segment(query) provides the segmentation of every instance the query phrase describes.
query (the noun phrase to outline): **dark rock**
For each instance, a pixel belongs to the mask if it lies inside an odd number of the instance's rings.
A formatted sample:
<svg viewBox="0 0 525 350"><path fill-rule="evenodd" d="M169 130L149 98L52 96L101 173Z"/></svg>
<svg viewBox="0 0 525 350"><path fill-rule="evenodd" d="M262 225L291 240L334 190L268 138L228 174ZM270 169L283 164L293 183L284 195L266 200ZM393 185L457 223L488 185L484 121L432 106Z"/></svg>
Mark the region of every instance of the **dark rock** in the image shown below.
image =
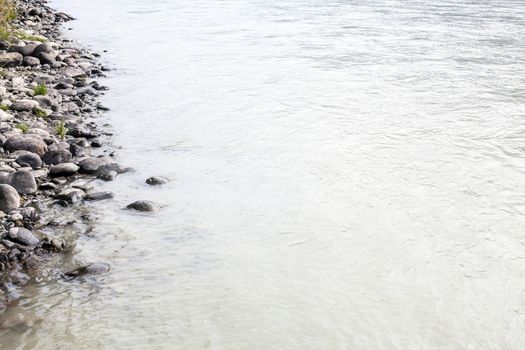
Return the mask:
<svg viewBox="0 0 525 350"><path fill-rule="evenodd" d="M83 266L64 273L65 276L71 278L79 277L87 275L95 275L107 273L109 270L109 265L102 263L93 263L86 266Z"/></svg>
<svg viewBox="0 0 525 350"><path fill-rule="evenodd" d="M19 53L15 52L12 52L8 53L0 54L0 67L13 67L21 65L23 60L23 56Z"/></svg>
<svg viewBox="0 0 525 350"><path fill-rule="evenodd" d="M10 109L19 112L30 112L39 105L37 101L31 100L18 100L16 101L10 105Z"/></svg>
<svg viewBox="0 0 525 350"><path fill-rule="evenodd" d="M47 164L54 165L69 162L72 158L72 154L70 151L63 149L56 149L58 150L47 151L42 158L43 162Z"/></svg>
<svg viewBox="0 0 525 350"><path fill-rule="evenodd" d="M153 211L155 210L155 206L153 202L145 200L140 200L132 203L127 206L128 209L133 209L138 211L149 212Z"/></svg>
<svg viewBox="0 0 525 350"><path fill-rule="evenodd" d="M9 212L18 208L20 204L20 197L15 188L9 185L5 184L0 184L0 210L5 213L9 213Z"/></svg>
<svg viewBox="0 0 525 350"><path fill-rule="evenodd" d="M90 193L85 196L85 200L90 201L96 201L101 200L110 199L114 198L114 193L108 191L104 191L102 192L98 192Z"/></svg>
<svg viewBox="0 0 525 350"><path fill-rule="evenodd" d="M33 52L32 55L35 56L41 53L49 53L53 52L53 49L51 45L47 43L44 43L40 44L35 47Z"/></svg>
<svg viewBox="0 0 525 350"><path fill-rule="evenodd" d="M53 190L57 188L57 185L53 183L47 182L45 183L43 183L38 187L42 190Z"/></svg>
<svg viewBox="0 0 525 350"><path fill-rule="evenodd" d="M41 64L48 64L52 65L56 62L55 55L53 52L49 53L43 52L41 52L37 54L34 54L34 58L35 56L39 60Z"/></svg>
<svg viewBox="0 0 525 350"><path fill-rule="evenodd" d="M76 164L70 163L59 163L61 164L53 165L50 167L50 171L49 173L51 177L62 177L60 176L68 177L75 174L79 169L79 168Z"/></svg>
<svg viewBox="0 0 525 350"><path fill-rule="evenodd" d="M77 164L80 166L80 172L87 174L92 174L96 173L98 169L102 166L112 164L114 160L109 157L90 157L82 160Z"/></svg>
<svg viewBox="0 0 525 350"><path fill-rule="evenodd" d="M31 222L35 222L39 220L40 217L36 209L32 207L26 207L20 209L20 213L24 220L27 220Z"/></svg>
<svg viewBox="0 0 525 350"><path fill-rule="evenodd" d="M67 188L69 189L65 189L58 194L57 198L65 200L70 203L75 203L79 201L84 197L85 193L85 192L79 189L75 188Z"/></svg>
<svg viewBox="0 0 525 350"><path fill-rule="evenodd" d="M19 150L25 150L30 152L35 153L41 156L45 154L47 150L47 145L41 137L37 135L33 134L26 134L22 135L16 135L11 137L5 142L4 147L6 150L11 152Z"/></svg>
<svg viewBox="0 0 525 350"><path fill-rule="evenodd" d="M25 56L23 59L23 65L29 67L35 67L39 65L40 65L40 61L38 58L30 56Z"/></svg>
<svg viewBox="0 0 525 350"><path fill-rule="evenodd" d="M42 161L38 154L29 152L28 152L21 155L17 158L16 157L16 162L21 165L27 164L28 165L33 169L40 169L42 166Z"/></svg>
<svg viewBox="0 0 525 350"><path fill-rule="evenodd" d="M35 48L39 45L35 44L28 44L24 46L15 46L10 49L10 51L17 52L24 56L29 56L33 55Z"/></svg>
<svg viewBox="0 0 525 350"><path fill-rule="evenodd" d="M97 175L97 178L106 181L113 181L116 177L118 172L111 170L103 172L102 172Z"/></svg>
<svg viewBox="0 0 525 350"><path fill-rule="evenodd" d="M20 227L15 227L8 230L7 239L13 242L21 244L27 246L33 246L39 244L39 239L30 231L24 228Z"/></svg>
<svg viewBox="0 0 525 350"><path fill-rule="evenodd" d="M37 186L34 175L30 172L25 170L21 170L9 174L0 178L0 183L8 184L16 189L19 194L31 194L37 191Z"/></svg>
<svg viewBox="0 0 525 350"><path fill-rule="evenodd" d="M85 148L75 144L73 144L70 146L70 150L73 156L78 157L83 157L88 155L88 151Z"/></svg>
<svg viewBox="0 0 525 350"><path fill-rule="evenodd" d="M88 139L97 137L98 135L96 132L84 126L78 126L74 128L73 128L68 132L71 136L79 138L79 137Z"/></svg>
<svg viewBox="0 0 525 350"><path fill-rule="evenodd" d="M153 177L148 178L146 181L147 184L152 185L160 185L165 184L170 181L169 180L165 178L153 176Z"/></svg>

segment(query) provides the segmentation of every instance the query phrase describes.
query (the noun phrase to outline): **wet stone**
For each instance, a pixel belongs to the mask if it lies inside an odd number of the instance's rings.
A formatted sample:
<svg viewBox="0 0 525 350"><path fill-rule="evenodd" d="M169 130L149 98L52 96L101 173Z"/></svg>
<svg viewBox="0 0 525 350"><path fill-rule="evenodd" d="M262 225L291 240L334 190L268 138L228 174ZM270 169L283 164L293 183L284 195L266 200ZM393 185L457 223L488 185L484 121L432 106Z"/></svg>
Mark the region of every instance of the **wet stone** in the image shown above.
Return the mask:
<svg viewBox="0 0 525 350"><path fill-rule="evenodd" d="M150 212L155 210L155 206L153 202L146 200L140 200L132 203L127 206L128 209L131 209L144 212Z"/></svg>
<svg viewBox="0 0 525 350"><path fill-rule="evenodd" d="M7 239L13 242L21 244L27 246L33 246L39 244L39 239L30 231L24 228L18 227L9 229L7 235Z"/></svg>

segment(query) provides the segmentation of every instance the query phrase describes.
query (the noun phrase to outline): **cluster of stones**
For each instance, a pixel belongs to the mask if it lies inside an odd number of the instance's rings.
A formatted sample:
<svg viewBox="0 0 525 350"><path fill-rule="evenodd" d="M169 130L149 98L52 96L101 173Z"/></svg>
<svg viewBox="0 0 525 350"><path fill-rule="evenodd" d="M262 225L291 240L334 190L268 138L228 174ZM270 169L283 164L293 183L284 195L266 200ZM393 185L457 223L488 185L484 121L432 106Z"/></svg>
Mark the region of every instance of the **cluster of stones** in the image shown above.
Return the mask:
<svg viewBox="0 0 525 350"><path fill-rule="evenodd" d="M94 118L107 109L97 102L97 97L104 93L105 87L98 84L94 79L103 76L105 69L97 60L98 55L74 46L60 35L60 24L72 18L46 7L43 0L18 0L18 17L12 27L25 34L13 42L0 42L0 257L0 280L8 280L12 271L24 271L49 254L64 248L64 244L45 229L59 221L49 216L57 212L57 208L81 206L84 201L113 198L113 194L109 192L93 192L90 182L97 178L106 181L111 181L120 173L127 171L114 162L113 151L106 141L110 133L100 131ZM44 92L37 92L39 87L45 86ZM79 214L78 220L83 220Z"/></svg>

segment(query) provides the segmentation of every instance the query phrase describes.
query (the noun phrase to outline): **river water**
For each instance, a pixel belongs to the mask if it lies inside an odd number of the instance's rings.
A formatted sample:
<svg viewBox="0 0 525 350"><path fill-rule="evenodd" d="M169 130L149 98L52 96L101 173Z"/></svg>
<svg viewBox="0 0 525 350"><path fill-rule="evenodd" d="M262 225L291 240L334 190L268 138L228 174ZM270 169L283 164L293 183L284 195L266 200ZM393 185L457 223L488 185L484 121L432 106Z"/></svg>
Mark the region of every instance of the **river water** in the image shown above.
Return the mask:
<svg viewBox="0 0 525 350"><path fill-rule="evenodd" d="M100 122L111 124L120 163L137 169L97 188L116 192L116 200L95 205L98 221L90 237L79 237L76 262L102 261L111 264L110 273L72 282L50 281L28 287L22 303L10 312L39 317L30 327L1 333L1 349L525 349L525 6L523 1L483 0L279 0L54 0L53 5L77 17L68 36L99 51L107 50L102 59L116 69L105 82L112 89L101 101L112 109ZM145 215L122 210L128 202L149 198L162 206L158 212ZM148 187L143 181L154 174L169 177L172 181L163 187Z"/></svg>

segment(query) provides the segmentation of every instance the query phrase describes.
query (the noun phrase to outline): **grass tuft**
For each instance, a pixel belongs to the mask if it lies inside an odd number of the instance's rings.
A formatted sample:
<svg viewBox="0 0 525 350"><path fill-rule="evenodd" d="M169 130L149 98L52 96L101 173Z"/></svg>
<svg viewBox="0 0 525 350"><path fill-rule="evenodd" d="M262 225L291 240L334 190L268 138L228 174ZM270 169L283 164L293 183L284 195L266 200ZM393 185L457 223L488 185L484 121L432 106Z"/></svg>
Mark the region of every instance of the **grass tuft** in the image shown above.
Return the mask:
<svg viewBox="0 0 525 350"><path fill-rule="evenodd" d="M42 95L46 95L48 91L47 87L43 82L42 84L38 84L33 90L33 95L36 96Z"/></svg>
<svg viewBox="0 0 525 350"><path fill-rule="evenodd" d="M23 123L19 123L18 125L17 123L15 127L22 131L23 134L24 132L24 134L29 130L29 126L27 124Z"/></svg>
<svg viewBox="0 0 525 350"><path fill-rule="evenodd" d="M39 107L35 107L33 110L33 114L34 113L36 117L41 118L47 118L48 116L46 112L46 111Z"/></svg>
<svg viewBox="0 0 525 350"><path fill-rule="evenodd" d="M69 130L68 129L65 125L64 121L60 121L55 130L56 134L62 139L64 139L66 135Z"/></svg>
<svg viewBox="0 0 525 350"><path fill-rule="evenodd" d="M11 37L12 33L12 29L10 24L13 20L17 18L17 13L16 9L12 0L0 0L0 40L7 41Z"/></svg>

